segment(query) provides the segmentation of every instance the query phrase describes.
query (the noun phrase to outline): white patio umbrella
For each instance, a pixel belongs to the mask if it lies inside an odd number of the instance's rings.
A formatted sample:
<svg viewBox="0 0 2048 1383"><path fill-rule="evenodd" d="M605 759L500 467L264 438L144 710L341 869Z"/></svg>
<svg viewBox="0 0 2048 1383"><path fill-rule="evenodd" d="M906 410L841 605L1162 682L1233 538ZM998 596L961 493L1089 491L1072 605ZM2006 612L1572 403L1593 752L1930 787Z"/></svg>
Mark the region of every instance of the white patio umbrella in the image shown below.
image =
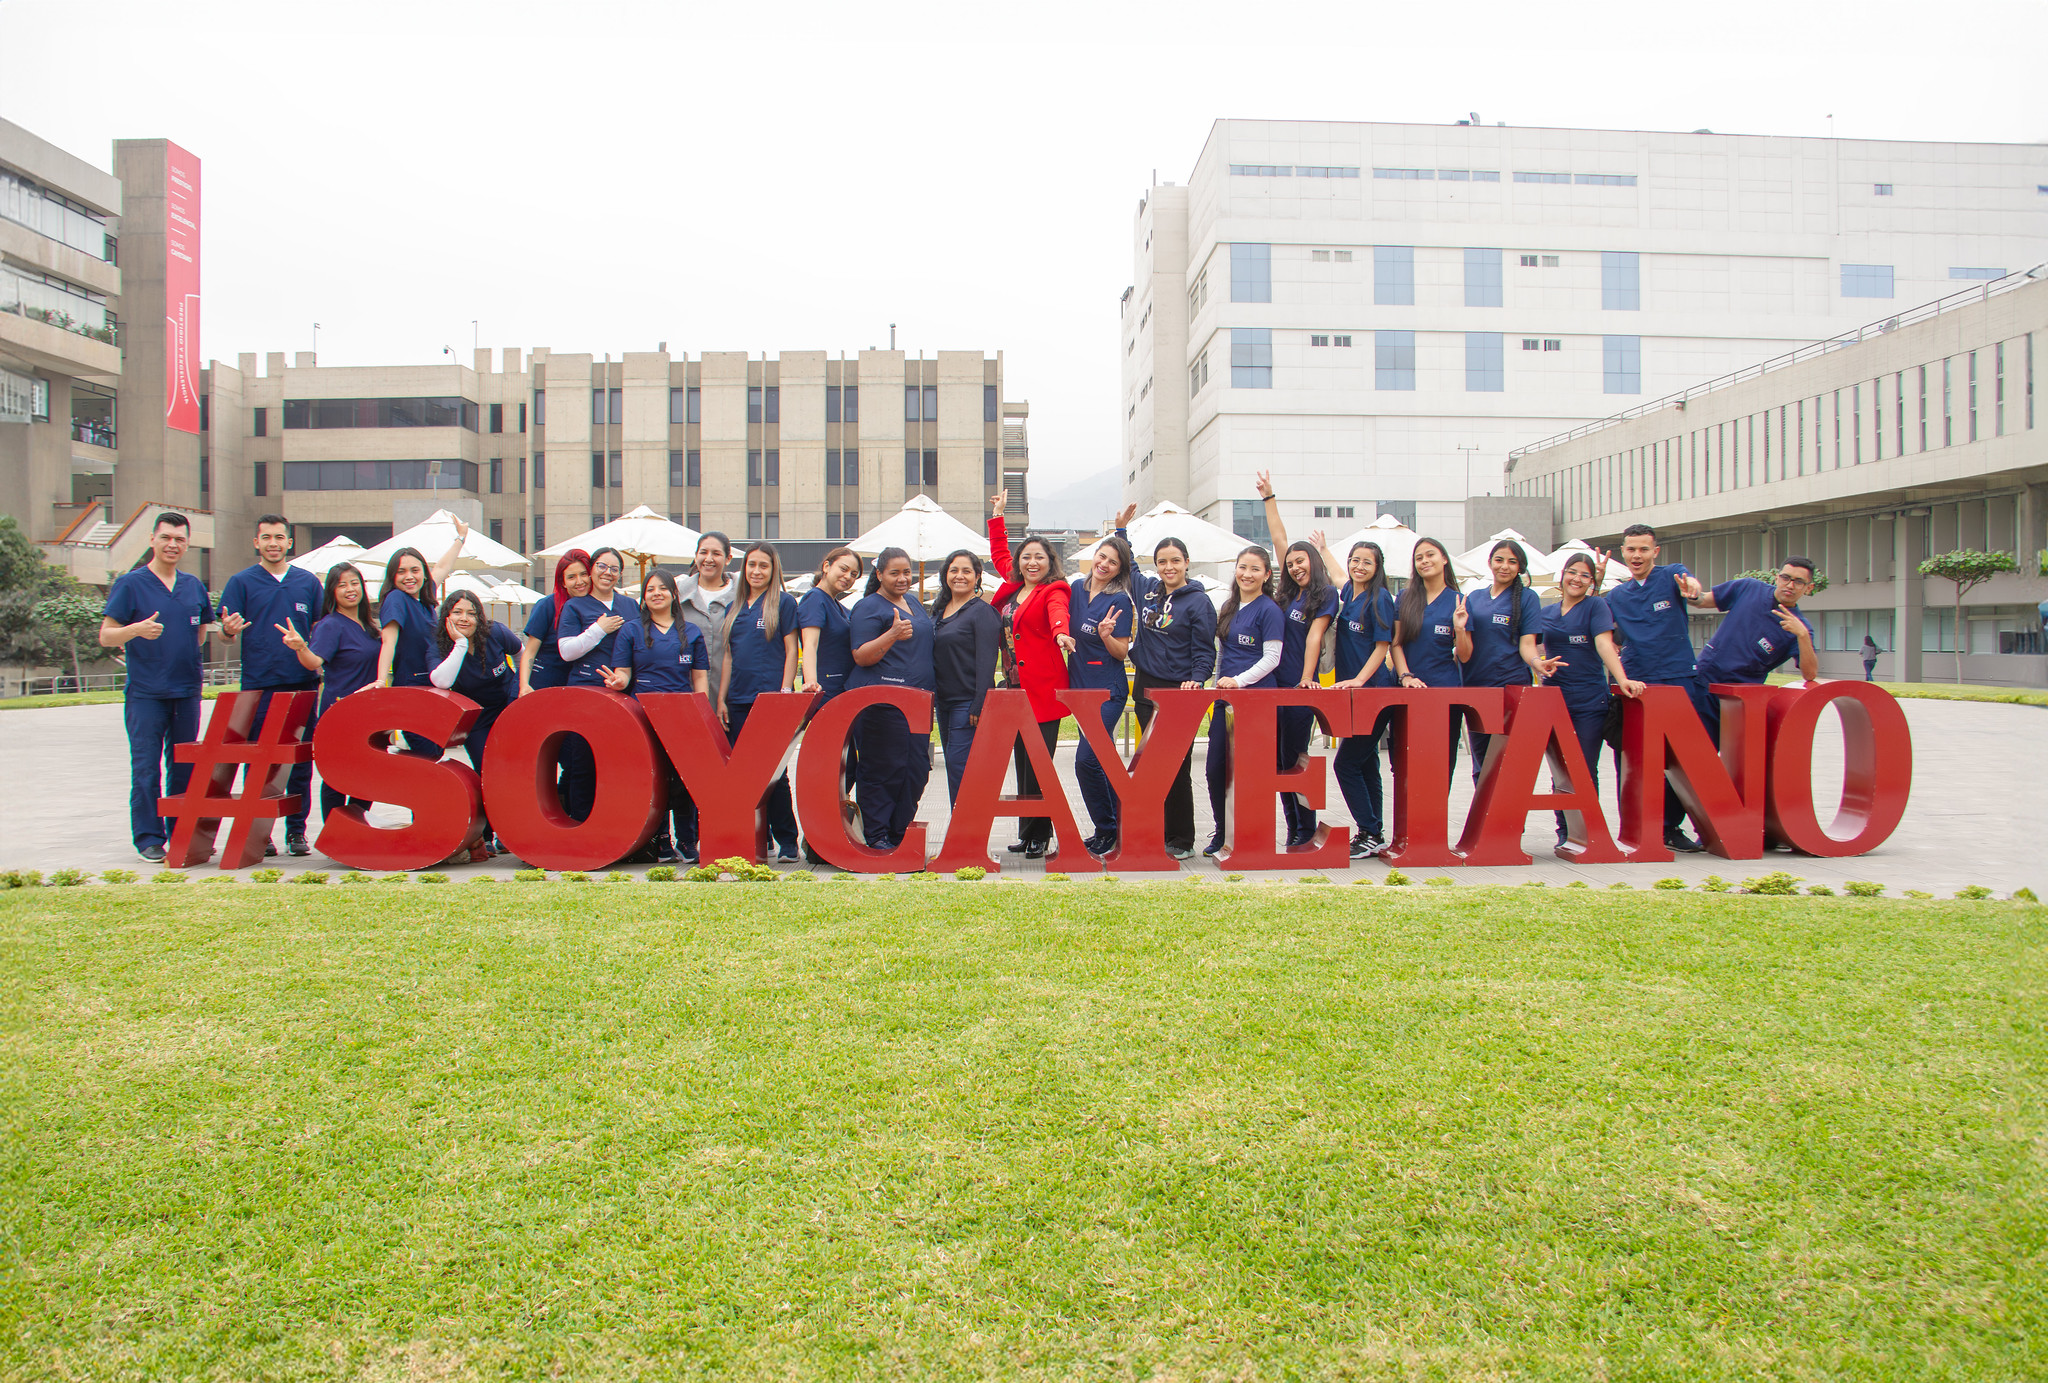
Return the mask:
<svg viewBox="0 0 2048 1383"><path fill-rule="evenodd" d="M589 552L605 547L614 548L638 564L643 583L647 568L660 562L686 564L693 561L701 534L676 522L642 504L618 518L541 550L538 557L557 558L574 548Z"/></svg>
<svg viewBox="0 0 2048 1383"><path fill-rule="evenodd" d="M1190 563L1230 563L1251 540L1203 519L1181 506L1165 500L1131 521L1126 534L1140 562L1147 562L1160 541L1170 536L1186 544ZM1077 571L1093 561L1103 539L1099 538L1075 553L1071 563Z"/></svg>
<svg viewBox="0 0 2048 1383"><path fill-rule="evenodd" d="M443 591L443 596L456 591L467 591L475 595L485 605L487 613L492 613L491 607L503 605L508 613L531 605L545 597L515 581L502 581L472 572L457 572L450 576ZM516 616L505 621L517 625Z"/></svg>
<svg viewBox="0 0 2048 1383"><path fill-rule="evenodd" d="M922 580L924 564L942 561L952 553L962 549L985 554L988 550L988 538L957 520L926 495L912 496L897 513L845 544L853 551L870 559L888 548L901 548L919 567Z"/></svg>
<svg viewBox="0 0 2048 1383"><path fill-rule="evenodd" d="M375 566L380 578L384 567L392 555L401 549L411 547L424 554L429 563L436 562L456 539L455 517L446 510L437 510L424 521L363 552L355 561ZM479 528L471 527L456 561L456 571L524 570L530 562L525 555L490 539Z"/></svg>
<svg viewBox="0 0 2048 1383"><path fill-rule="evenodd" d="M290 560L290 565L310 572L323 578L334 565L344 561L357 561L366 550L352 538L342 535Z"/></svg>
<svg viewBox="0 0 2048 1383"><path fill-rule="evenodd" d="M934 572L919 583L917 590L924 599L928 600L937 595L943 583L943 572ZM980 581L980 590L985 595L991 595L1001 588L1002 583L984 559L982 575Z"/></svg>
<svg viewBox="0 0 2048 1383"><path fill-rule="evenodd" d="M1467 572L1490 577L1489 558L1494 545L1501 541L1514 541L1521 545L1528 559L1528 576L1532 584L1542 584L1541 578L1555 576L1559 564L1536 545L1511 528L1496 533L1466 552L1454 556L1454 565L1462 578Z"/></svg>
<svg viewBox="0 0 2048 1383"><path fill-rule="evenodd" d="M1605 561L1597 589L1603 592L1631 578L1629 571L1625 564L1610 556ZM1576 553L1583 553L1598 560L1595 550L1581 540L1573 539L1559 546L1551 555L1553 570L1561 573L1564 562ZM1554 575L1548 584L1555 585Z"/></svg>

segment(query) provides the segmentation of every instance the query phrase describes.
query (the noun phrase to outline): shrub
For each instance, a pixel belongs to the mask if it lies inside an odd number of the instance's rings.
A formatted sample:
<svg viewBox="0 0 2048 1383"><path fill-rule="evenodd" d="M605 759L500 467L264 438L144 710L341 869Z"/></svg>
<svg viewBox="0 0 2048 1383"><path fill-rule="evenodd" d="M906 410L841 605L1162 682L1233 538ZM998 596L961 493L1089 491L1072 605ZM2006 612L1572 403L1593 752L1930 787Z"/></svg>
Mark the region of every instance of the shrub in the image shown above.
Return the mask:
<svg viewBox="0 0 2048 1383"><path fill-rule="evenodd" d="M216 873L199 878L195 882L200 885L213 885L232 884L237 882L235 875L224 873Z"/></svg>
<svg viewBox="0 0 2048 1383"><path fill-rule="evenodd" d="M1843 888L1847 894L1857 897L1876 897L1883 895L1886 886L1880 883L1865 881L1846 881Z"/></svg>
<svg viewBox="0 0 2048 1383"><path fill-rule="evenodd" d="M436 872L430 872L419 875L419 881L423 884L445 884L450 882L450 876L444 873Z"/></svg>
<svg viewBox="0 0 2048 1383"><path fill-rule="evenodd" d="M954 872L954 877L959 880L968 882L981 881L987 877L987 871L985 867L969 865L961 867Z"/></svg>
<svg viewBox="0 0 2048 1383"><path fill-rule="evenodd" d="M513 879L519 882L541 882L546 880L548 874L542 869L522 869L514 872Z"/></svg>
<svg viewBox="0 0 2048 1383"><path fill-rule="evenodd" d="M1608 890L1631 890L1634 886L1625 881L1615 881L1607 885Z"/></svg>
<svg viewBox="0 0 2048 1383"><path fill-rule="evenodd" d="M472 877L467 882L473 885L488 884L494 884L499 881L496 876L489 874L479 874Z"/></svg>
<svg viewBox="0 0 2048 1383"><path fill-rule="evenodd" d="M1523 887L1540 888L1548 886L1546 881L1539 879L1532 879L1524 882L1521 886Z"/></svg>
<svg viewBox="0 0 2048 1383"><path fill-rule="evenodd" d="M583 871L564 871L558 876L562 881L584 883L590 882L590 877L588 873Z"/></svg>
<svg viewBox="0 0 2048 1383"><path fill-rule="evenodd" d="M685 881L694 882L717 882L720 876L718 870L712 866L699 865L691 868L684 875Z"/></svg>
<svg viewBox="0 0 2048 1383"><path fill-rule="evenodd" d="M843 871L832 876L834 881L849 882L857 882L860 876L850 871Z"/></svg>
<svg viewBox="0 0 2048 1383"><path fill-rule="evenodd" d="M614 870L606 874L603 881L609 884L627 883L631 882L631 876L625 871Z"/></svg>
<svg viewBox="0 0 2048 1383"><path fill-rule="evenodd" d="M1591 887L1588 882L1582 879L1575 879L1565 886L1571 889L1587 889Z"/></svg>
<svg viewBox="0 0 2048 1383"><path fill-rule="evenodd" d="M1699 884L1700 890L1715 893L1724 893L1730 890L1731 886L1730 882L1717 875L1709 875Z"/></svg>
<svg viewBox="0 0 2048 1383"><path fill-rule="evenodd" d="M815 882L817 877L814 871L807 869L796 869L781 876L781 881L787 883L804 883Z"/></svg>
<svg viewBox="0 0 2048 1383"><path fill-rule="evenodd" d="M1204 877L1198 873L1188 872L1181 877L1181 881L1188 884L1199 885L1205 882Z"/></svg>
<svg viewBox="0 0 2048 1383"><path fill-rule="evenodd" d="M49 877L48 884L53 887L69 887L82 885L89 882L91 875L76 869L62 869L53 872Z"/></svg>
<svg viewBox="0 0 2048 1383"><path fill-rule="evenodd" d="M1102 883L1113 884L1120 882L1117 875L1106 873L1097 876L1097 881Z"/></svg>
<svg viewBox="0 0 2048 1383"><path fill-rule="evenodd" d="M1815 896L1835 896L1835 890L1830 886L1823 884L1811 884L1805 890L1808 895Z"/></svg>
<svg viewBox="0 0 2048 1383"><path fill-rule="evenodd" d="M10 889L36 887L42 885L42 876L40 871L10 870L0 874L0 888Z"/></svg>
<svg viewBox="0 0 2048 1383"><path fill-rule="evenodd" d="M2013 901L2028 903L2038 903L2039 899L2032 889L2024 886L2014 892L2011 896Z"/></svg>
<svg viewBox="0 0 2048 1383"><path fill-rule="evenodd" d="M1909 889L1903 891L1903 896L1910 899L1921 900L1930 900L1933 896L1931 892L1920 890Z"/></svg>
<svg viewBox="0 0 2048 1383"><path fill-rule="evenodd" d="M729 873L743 878L755 867L752 861L742 857L735 856L717 859L713 863L721 874Z"/></svg>
<svg viewBox="0 0 2048 1383"><path fill-rule="evenodd" d="M185 872L173 870L164 870L152 875L151 884L174 884L186 882L187 876Z"/></svg>
<svg viewBox="0 0 2048 1383"><path fill-rule="evenodd" d="M906 881L913 882L928 882L936 880L939 876L928 869L911 872L904 876Z"/></svg>
<svg viewBox="0 0 2048 1383"><path fill-rule="evenodd" d="M404 872L398 872L383 875L377 881L382 884L403 884L410 881L411 875Z"/></svg>
<svg viewBox="0 0 2048 1383"><path fill-rule="evenodd" d="M1372 885L1375 881L1369 876L1361 877L1354 880L1354 886L1365 886Z"/></svg>
<svg viewBox="0 0 2048 1383"><path fill-rule="evenodd" d="M1425 886L1438 887L1446 887L1454 885L1455 881L1452 877L1440 875L1430 877L1424 881Z"/></svg>
<svg viewBox="0 0 2048 1383"><path fill-rule="evenodd" d="M1072 881L1069 873L1054 871L1043 875L1043 882L1052 882L1063 883ZM884 875L881 878L888 878L894 876Z"/></svg>
<svg viewBox="0 0 2048 1383"><path fill-rule="evenodd" d="M1320 875L1306 875L1300 877L1298 882L1303 885L1326 885L1332 881L1326 876Z"/></svg>
<svg viewBox="0 0 2048 1383"><path fill-rule="evenodd" d="M298 885L324 885L328 882L329 874L325 871L305 871L295 876L291 882Z"/></svg>
<svg viewBox="0 0 2048 1383"><path fill-rule="evenodd" d="M1986 887L1973 884L1958 890L1954 897L1959 900L1977 900L1990 897L1992 891Z"/></svg>
<svg viewBox="0 0 2048 1383"><path fill-rule="evenodd" d="M250 881L263 884L275 884L283 878L284 873L282 869L273 867L255 869L249 874Z"/></svg>
<svg viewBox="0 0 2048 1383"><path fill-rule="evenodd" d="M372 882L372 876L364 871L352 870L341 875L337 881L338 883L348 885L360 884Z"/></svg>
<svg viewBox="0 0 2048 1383"><path fill-rule="evenodd" d="M1224 876L1225 881L1231 883L1236 883L1243 882L1246 876L1242 873L1229 873Z"/></svg>
<svg viewBox="0 0 2048 1383"><path fill-rule="evenodd" d="M1390 869L1381 881L1387 886L1409 886L1412 882L1411 878L1398 869Z"/></svg>
<svg viewBox="0 0 2048 1383"><path fill-rule="evenodd" d="M1797 886L1802 880L1783 871L1775 871L1760 877L1745 879L1740 886L1740 892L1745 894L1771 896L1794 896L1798 890Z"/></svg>
<svg viewBox="0 0 2048 1383"><path fill-rule="evenodd" d="M138 877L135 871L117 868L113 868L102 872L101 879L110 884L130 884L136 882Z"/></svg>
<svg viewBox="0 0 2048 1383"><path fill-rule="evenodd" d="M671 865L660 865L649 869L646 873L646 879L650 882L673 882L677 877L677 869Z"/></svg>
<svg viewBox="0 0 2048 1383"><path fill-rule="evenodd" d="M1653 886L1654 890L1673 891L1686 889L1688 884L1681 878L1664 878L1655 882Z"/></svg>

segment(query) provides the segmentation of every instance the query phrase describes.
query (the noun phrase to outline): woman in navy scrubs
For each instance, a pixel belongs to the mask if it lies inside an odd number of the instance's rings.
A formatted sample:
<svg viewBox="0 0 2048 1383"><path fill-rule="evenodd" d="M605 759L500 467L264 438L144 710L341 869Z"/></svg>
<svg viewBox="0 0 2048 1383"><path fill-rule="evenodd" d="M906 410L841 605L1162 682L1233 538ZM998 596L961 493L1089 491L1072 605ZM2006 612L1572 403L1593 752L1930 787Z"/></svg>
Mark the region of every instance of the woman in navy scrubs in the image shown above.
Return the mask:
<svg viewBox="0 0 2048 1383"><path fill-rule="evenodd" d="M1271 557L1263 547L1253 545L1242 549L1235 563L1232 588L1218 615L1218 690L1272 688L1282 653L1284 617L1272 598L1273 572ZM1206 776L1215 830L1203 853L1212 856L1221 852L1226 842L1232 746L1227 702L1218 701L1211 714L1206 762Z"/></svg>
<svg viewBox="0 0 2048 1383"><path fill-rule="evenodd" d="M846 681L848 690L871 685L901 686L936 692L932 626L927 612L908 595L915 578L912 563L902 548L889 548L878 555L864 595L851 614L851 638L855 668ZM930 737L914 735L901 711L884 705L863 712L856 727L860 745L855 787L867 846L890 850L900 846L916 811L930 772Z"/></svg>
<svg viewBox="0 0 2048 1383"><path fill-rule="evenodd" d="M949 803L957 800L964 767L987 693L992 687L1002 641L1001 618L981 595L983 564L976 554L961 549L949 555L942 567L942 588L928 609L933 623L935 691L934 713L945 755Z"/></svg>
<svg viewBox="0 0 2048 1383"><path fill-rule="evenodd" d="M1559 576L1562 600L1542 610L1541 639L1544 655L1538 665L1545 685L1560 688L1591 777L1584 790L1597 794L1599 761L1610 701L1609 682L1631 700L1641 694L1644 684L1627 678L1613 636L1615 623L1605 598L1591 593L1597 579L1593 557L1579 552L1568 559ZM1568 838L1564 813L1556 813L1558 844L1565 844Z"/></svg>
<svg viewBox="0 0 2048 1383"><path fill-rule="evenodd" d="M1134 708L1142 733L1148 733L1158 705L1148 693L1161 689L1198 690L1206 685L1215 668L1217 614L1210 596L1202 584L1188 579L1188 550L1181 540L1167 536L1156 545L1153 557L1154 575L1137 572L1133 589L1139 603L1139 632L1130 654L1135 673ZM1195 839L1190 749L1167 793L1164 805L1166 850L1176 860L1193 856Z"/></svg>
<svg viewBox="0 0 2048 1383"><path fill-rule="evenodd" d="M1447 549L1434 538L1417 538L1413 553L1411 578L1397 601L1392 655L1401 687L1413 688L1463 686L1462 670L1472 651L1466 602L1451 580L1451 559ZM1448 745L1451 766L1455 767L1457 740L1455 726Z"/></svg>
<svg viewBox="0 0 2048 1383"><path fill-rule="evenodd" d="M601 671L606 689L638 696L649 693L695 693L701 695L708 693L708 652L700 630L678 617L681 606L676 577L658 570L650 572L643 586L641 618L623 625L614 648L615 665ZM667 763L669 818L680 822L694 808L687 789L672 763ZM686 856L679 852L667 818L650 848L655 862L695 861L694 850Z"/></svg>
<svg viewBox="0 0 2048 1383"><path fill-rule="evenodd" d="M422 553L411 547L398 550L387 562L378 614L381 636L377 686L428 686L428 673L436 637L437 588L452 572L468 533L466 522L456 519L457 538L440 560L429 566ZM438 759L443 747L407 731L403 738L412 752Z"/></svg>
<svg viewBox="0 0 2048 1383"><path fill-rule="evenodd" d="M1540 658L1537 647L1542 625L1541 602L1526 583L1527 555L1519 543L1505 539L1496 543L1489 553L1490 589L1465 598L1473 653L1463 672L1464 686L1504 687L1533 685ZM1491 736L1479 733L1477 717L1470 719L1473 780L1476 786L1484 765Z"/></svg>
<svg viewBox="0 0 2048 1383"><path fill-rule="evenodd" d="M566 601L557 624L558 649L568 669L568 686L603 687L602 669L616 666L615 638L624 625L641 617L638 602L616 589L625 561L616 548L604 547L591 553L591 591ZM588 742L573 733L562 740L560 794L563 807L575 821L587 820L594 801L596 778L594 758Z"/></svg>
<svg viewBox="0 0 2048 1383"><path fill-rule="evenodd" d="M458 693L477 703L481 712L467 733L464 746L472 766L481 774L489 736L499 716L517 695L517 673L513 660L521 649L521 638L506 626L488 618L478 597L469 591L449 593L440 608L437 632L438 663L429 672L431 685ZM483 850L485 857L497 850L495 836L487 828Z"/></svg>
<svg viewBox="0 0 2048 1383"><path fill-rule="evenodd" d="M559 687L567 684L568 667L558 648L557 635L561 613L569 600L590 593L590 556L580 549L572 549L559 558L553 571L553 595L536 603L523 631L523 645L519 660L520 693L525 694L537 688Z"/></svg>
<svg viewBox="0 0 2048 1383"><path fill-rule="evenodd" d="M1288 545L1282 556L1276 599L1284 614L1282 655L1275 676L1277 686L1307 688L1318 687L1321 651L1338 608L1338 596L1329 582L1319 544L1298 540ZM1314 710L1304 706L1280 707L1277 718L1277 767L1293 768L1306 756L1314 723ZM1281 802L1288 830L1286 848L1299 848L1313 841L1317 828L1317 813L1296 793L1282 793Z"/></svg>
<svg viewBox="0 0 2048 1383"><path fill-rule="evenodd" d="M311 640L304 639L288 626L279 626L282 639L304 668L321 675L322 683L312 722L308 724L304 739L311 742L319 717L339 699L375 682L382 642L371 620L362 575L351 563L343 562L331 567L326 577L321 618L313 626ZM327 786L323 779L320 792L320 813L322 824L334 808L346 803L368 810L368 800L347 798Z"/></svg>
<svg viewBox="0 0 2048 1383"><path fill-rule="evenodd" d="M1128 700L1128 680L1123 666L1136 629L1136 607L1132 592L1133 553L1125 539L1112 535L1100 541L1088 573L1072 582L1070 625L1076 646L1068 657L1069 685L1073 689L1104 690L1111 694L1099 711L1103 727L1113 733ZM1084 735L1076 748L1075 775L1095 831L1084 843L1089 853L1099 856L1115 851L1120 831L1118 801L1091 743Z"/></svg>
<svg viewBox="0 0 2048 1383"><path fill-rule="evenodd" d="M844 688L853 666L849 611L844 603L864 571L864 559L844 546L826 552L812 587L798 601L801 679L799 690L817 693L810 711L811 718ZM843 746L840 765L841 817L850 819L853 808L851 795L857 751L854 736L848 735ZM805 858L815 866L826 862L805 841Z"/></svg>
<svg viewBox="0 0 2048 1383"><path fill-rule="evenodd" d="M1396 609L1384 575L1384 556L1378 544L1363 541L1352 544L1345 566L1348 579L1340 590L1334 651L1336 688L1386 687L1394 684L1391 650ZM1383 788L1379 765L1380 741L1391 718L1383 713L1367 733L1356 733L1343 739L1331 768L1359 830L1351 844L1351 859L1375 856L1385 845ZM1335 565L1320 532L1310 537L1323 551L1326 564Z"/></svg>
<svg viewBox="0 0 2048 1383"><path fill-rule="evenodd" d="M738 741L757 695L788 691L795 683L798 618L796 599L784 590L779 558L772 546L755 542L743 554L739 588L725 624L726 654L721 668L717 708L733 743ZM799 861L799 839L789 781L784 772L769 787L764 801L770 834L778 849L778 861Z"/></svg>

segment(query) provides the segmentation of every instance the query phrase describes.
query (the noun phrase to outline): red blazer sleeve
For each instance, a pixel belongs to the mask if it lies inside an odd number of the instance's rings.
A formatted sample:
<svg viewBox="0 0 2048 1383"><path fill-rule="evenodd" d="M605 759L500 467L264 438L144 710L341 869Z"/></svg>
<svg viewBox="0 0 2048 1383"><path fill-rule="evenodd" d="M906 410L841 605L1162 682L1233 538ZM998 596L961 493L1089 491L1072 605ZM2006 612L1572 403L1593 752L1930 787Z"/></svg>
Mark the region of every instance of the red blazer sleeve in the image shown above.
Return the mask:
<svg viewBox="0 0 2048 1383"><path fill-rule="evenodd" d="M991 565L1002 580L999 590L990 600L990 604L999 610L1023 585L1013 574L1011 552L1007 537L1006 525L1001 515L991 517L988 526Z"/></svg>
<svg viewBox="0 0 2048 1383"><path fill-rule="evenodd" d="M1046 595L1048 600L1047 617L1054 637L1068 634L1070 630L1070 614L1071 588L1065 581L1047 582Z"/></svg>

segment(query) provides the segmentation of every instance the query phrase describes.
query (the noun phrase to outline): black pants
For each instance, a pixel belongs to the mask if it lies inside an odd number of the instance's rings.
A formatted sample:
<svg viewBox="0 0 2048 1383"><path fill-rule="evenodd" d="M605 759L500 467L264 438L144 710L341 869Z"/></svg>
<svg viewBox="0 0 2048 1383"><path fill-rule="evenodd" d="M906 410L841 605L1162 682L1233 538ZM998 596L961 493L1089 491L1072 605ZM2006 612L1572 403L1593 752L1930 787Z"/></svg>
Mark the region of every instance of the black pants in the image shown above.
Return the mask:
<svg viewBox="0 0 2048 1383"><path fill-rule="evenodd" d="M790 784L786 773L780 775L769 785L764 800L770 836L783 853L792 854L797 850L799 837ZM753 705L749 702L744 704L728 704L728 733L730 741L737 744Z"/></svg>
<svg viewBox="0 0 2048 1383"><path fill-rule="evenodd" d="M1016 777L1017 795L1021 797L1040 795L1042 790L1023 745L1019 743L1014 750L1013 759ZM1048 816L1027 816L1019 818L1019 838L1026 843L1049 843L1053 836L1052 818ZM1037 723L1049 760L1056 750L1061 721L1056 719Z"/></svg>
<svg viewBox="0 0 2048 1383"><path fill-rule="evenodd" d="M1164 806L1165 844L1168 849L1193 849L1195 836L1194 807L1192 788L1192 748L1189 748L1167 793ZM1142 732L1148 733L1159 706L1147 693L1154 689L1179 689L1179 682L1155 678L1139 670L1136 677L1134 710Z"/></svg>
<svg viewBox="0 0 2048 1383"><path fill-rule="evenodd" d="M310 759L291 768L287 784L287 792L299 797L299 809L286 817L287 837L305 836L308 816L313 800L312 784L313 767ZM250 727L252 737L258 734L268 712L273 694L303 691L318 691L320 684L316 678L302 682L273 687L244 689L260 692L256 711ZM250 768L245 767L242 772L242 793L260 795L263 784L249 782ZM311 717L302 734L305 741L310 742L316 718Z"/></svg>
<svg viewBox="0 0 2048 1383"><path fill-rule="evenodd" d="M902 712L893 706L877 706L861 713L855 727L860 742L856 792L866 845L876 849L893 849L900 846L915 815L930 774L930 737L913 735Z"/></svg>

